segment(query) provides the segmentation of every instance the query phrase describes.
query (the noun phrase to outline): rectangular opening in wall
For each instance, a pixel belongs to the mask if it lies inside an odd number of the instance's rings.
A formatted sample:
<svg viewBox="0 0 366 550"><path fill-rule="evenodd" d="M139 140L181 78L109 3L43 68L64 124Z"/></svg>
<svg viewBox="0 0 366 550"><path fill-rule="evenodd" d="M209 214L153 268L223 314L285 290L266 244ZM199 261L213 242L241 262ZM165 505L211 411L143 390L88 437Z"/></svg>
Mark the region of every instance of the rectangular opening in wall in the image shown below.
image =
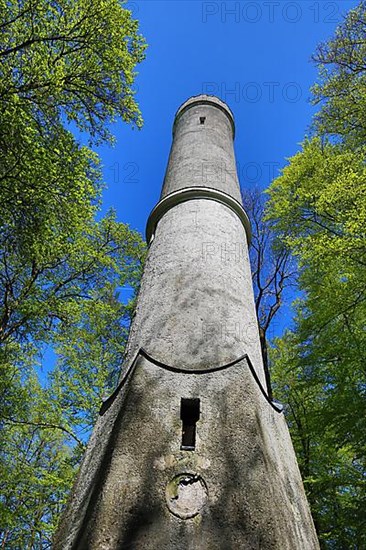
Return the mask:
<svg viewBox="0 0 366 550"><path fill-rule="evenodd" d="M196 428L196 423L199 419L200 415L200 400L197 398L181 398L181 409L182 431L182 437L181 450L195 450Z"/></svg>
<svg viewBox="0 0 366 550"><path fill-rule="evenodd" d="M206 118L207 117L203 116L201 117L200 118L200 123L201 125L205 123Z"/></svg>

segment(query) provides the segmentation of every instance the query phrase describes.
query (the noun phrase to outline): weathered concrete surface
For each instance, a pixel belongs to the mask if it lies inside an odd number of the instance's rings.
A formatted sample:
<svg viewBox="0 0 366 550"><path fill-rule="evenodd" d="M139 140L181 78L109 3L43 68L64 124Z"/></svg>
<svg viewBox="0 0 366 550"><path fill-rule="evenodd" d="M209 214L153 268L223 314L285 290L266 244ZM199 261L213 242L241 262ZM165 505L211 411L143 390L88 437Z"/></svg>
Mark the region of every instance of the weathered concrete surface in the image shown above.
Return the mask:
<svg viewBox="0 0 366 550"><path fill-rule="evenodd" d="M263 383L264 379L254 303L247 240L244 227L236 214L226 206L211 200L198 199L179 204L166 213L159 222L150 249L128 347L128 357L133 356L142 345L155 358L166 363L178 362L182 367L194 369L229 363L245 352L249 354ZM210 187L224 192L242 204L233 149L233 121L231 112L223 102L208 95L187 101L178 111L174 131L174 137L163 188L162 197L172 192L189 187ZM207 105L201 103L205 99L211 103ZM199 123L203 116L204 124Z"/></svg>
<svg viewBox="0 0 366 550"><path fill-rule="evenodd" d="M211 200L196 199L173 206L158 223L145 270L130 338L124 372L141 346L156 360L188 371L184 373L173 372L140 358L124 386L96 425L66 512L55 540L54 550L164 549L169 550L234 549L316 550L318 545L285 419L264 398L245 361L219 371L208 373L203 370L228 363L245 353L249 355L263 386L264 378L254 306L245 231L237 215L226 206ZM175 136L162 195L185 187L200 186L213 187L240 199L232 149L233 127L230 114L219 100L201 97L180 108L175 128ZM181 450L182 424L180 417L181 398L200 398L200 417L197 423L195 451ZM225 177L193 177L200 157L209 163L218 159L226 165Z"/></svg>
<svg viewBox="0 0 366 550"><path fill-rule="evenodd" d="M124 395L120 395L114 405L99 421L98 434L88 449L70 514L60 532L62 541L55 548L103 550L132 548L141 549L251 549L306 550L318 547L302 484L283 415L274 411L260 393L244 361L233 367L211 374L176 374L157 367L141 359ZM190 519L181 519L170 511L166 499L166 488L176 475L185 473L200 475L207 487L207 500L200 513ZM196 451L181 451L180 397L200 397L201 413L197 426ZM193 512L197 501L192 501Z"/></svg>
<svg viewBox="0 0 366 550"><path fill-rule="evenodd" d="M192 200L173 207L159 222L150 248L129 343L129 356L134 355L142 345L154 358L169 364L178 364L183 368L200 369L228 363L244 353L248 353L257 369L259 377L264 380L254 303L245 231L238 217L226 206L210 200Z"/></svg>

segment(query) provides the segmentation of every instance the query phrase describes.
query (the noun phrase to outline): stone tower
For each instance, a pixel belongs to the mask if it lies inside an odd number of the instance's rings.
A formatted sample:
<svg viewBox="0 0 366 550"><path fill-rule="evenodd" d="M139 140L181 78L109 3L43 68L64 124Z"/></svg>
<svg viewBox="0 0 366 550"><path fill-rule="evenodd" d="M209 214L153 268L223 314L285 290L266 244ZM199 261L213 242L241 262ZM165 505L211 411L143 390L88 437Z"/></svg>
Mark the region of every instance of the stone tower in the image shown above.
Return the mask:
<svg viewBox="0 0 366 550"><path fill-rule="evenodd" d="M152 211L147 224L147 237L150 247L130 336L120 384L114 393L103 405L67 508L55 539L54 550L197 550L263 549L294 550L318 549L318 544L287 426L279 406L267 397L248 257L250 225L242 206L233 150L234 122L230 109L216 97L202 95L188 99L179 109L174 121L172 146L160 201Z"/></svg>

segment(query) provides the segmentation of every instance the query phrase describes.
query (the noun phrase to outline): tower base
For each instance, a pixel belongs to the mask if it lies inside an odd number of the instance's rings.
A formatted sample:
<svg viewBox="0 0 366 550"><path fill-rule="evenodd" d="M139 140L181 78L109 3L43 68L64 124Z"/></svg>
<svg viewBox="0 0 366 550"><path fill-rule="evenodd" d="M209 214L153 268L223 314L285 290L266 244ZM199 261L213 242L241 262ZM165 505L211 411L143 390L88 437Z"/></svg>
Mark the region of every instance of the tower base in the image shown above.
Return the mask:
<svg viewBox="0 0 366 550"><path fill-rule="evenodd" d="M120 549L153 550L244 549L311 550L319 547L285 419L265 399L245 359L210 372L202 371L181 372L177 369L153 363L145 357L138 357L122 386L109 401L98 421L82 464L78 480L54 542L54 550L115 550Z"/></svg>

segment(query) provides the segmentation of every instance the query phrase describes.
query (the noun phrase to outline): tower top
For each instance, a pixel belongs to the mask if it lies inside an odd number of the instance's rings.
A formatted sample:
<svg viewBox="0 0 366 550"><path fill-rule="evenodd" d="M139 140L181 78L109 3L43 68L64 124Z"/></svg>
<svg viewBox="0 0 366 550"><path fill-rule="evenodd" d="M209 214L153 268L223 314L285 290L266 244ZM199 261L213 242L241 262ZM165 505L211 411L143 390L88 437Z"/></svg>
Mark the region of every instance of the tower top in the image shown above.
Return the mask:
<svg viewBox="0 0 366 550"><path fill-rule="evenodd" d="M225 113L229 119L232 129L234 139L235 133L235 127L234 116L231 110L226 103L219 98L212 95L201 94L199 95L190 97L179 107L175 115L173 127L173 134L174 136L175 127L177 122L182 114L192 107L199 105L210 105L216 107Z"/></svg>

